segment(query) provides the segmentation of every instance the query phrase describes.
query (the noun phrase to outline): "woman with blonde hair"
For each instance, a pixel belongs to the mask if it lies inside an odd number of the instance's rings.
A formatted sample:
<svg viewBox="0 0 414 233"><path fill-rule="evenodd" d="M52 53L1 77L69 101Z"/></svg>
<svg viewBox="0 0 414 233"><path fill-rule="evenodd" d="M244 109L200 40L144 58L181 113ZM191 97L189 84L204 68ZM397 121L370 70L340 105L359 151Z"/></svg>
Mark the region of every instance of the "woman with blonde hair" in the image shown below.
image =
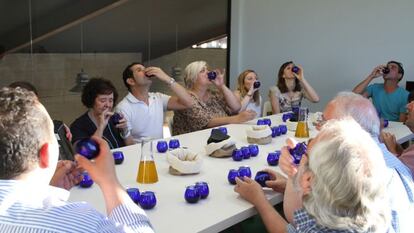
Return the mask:
<svg viewBox="0 0 414 233"><path fill-rule="evenodd" d="M241 109L238 111L241 112L247 110L251 110L256 112L256 117L262 117L262 98L259 92L259 87L255 87L254 83L258 81L258 77L254 70L247 69L240 74L238 78L237 87L235 91L234 90L234 94L241 102Z"/></svg>
<svg viewBox="0 0 414 233"><path fill-rule="evenodd" d="M253 111L243 111L239 113L240 107L240 102L228 87L224 83L224 73L215 69L216 75L215 79L209 79L208 74L207 63L204 61L195 61L186 66L184 73L184 78L185 84L193 100L193 106L187 109L179 110L174 111L173 126L173 133L174 135L187 133L203 129L227 124L244 122L253 119L257 114Z"/></svg>

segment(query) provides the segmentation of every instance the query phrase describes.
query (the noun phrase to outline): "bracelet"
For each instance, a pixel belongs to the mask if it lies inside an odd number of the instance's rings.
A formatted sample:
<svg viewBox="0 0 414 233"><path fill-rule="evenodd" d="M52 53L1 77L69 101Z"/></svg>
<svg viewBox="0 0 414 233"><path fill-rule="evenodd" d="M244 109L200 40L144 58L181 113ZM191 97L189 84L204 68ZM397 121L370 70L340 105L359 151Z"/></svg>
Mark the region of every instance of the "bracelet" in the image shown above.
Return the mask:
<svg viewBox="0 0 414 233"><path fill-rule="evenodd" d="M170 78L169 82L168 83L169 87L170 86L177 81L173 78Z"/></svg>
<svg viewBox="0 0 414 233"><path fill-rule="evenodd" d="M125 139L130 136L131 132L129 129L128 129L126 133L123 132L125 131L121 131L120 134L121 138L124 139Z"/></svg>

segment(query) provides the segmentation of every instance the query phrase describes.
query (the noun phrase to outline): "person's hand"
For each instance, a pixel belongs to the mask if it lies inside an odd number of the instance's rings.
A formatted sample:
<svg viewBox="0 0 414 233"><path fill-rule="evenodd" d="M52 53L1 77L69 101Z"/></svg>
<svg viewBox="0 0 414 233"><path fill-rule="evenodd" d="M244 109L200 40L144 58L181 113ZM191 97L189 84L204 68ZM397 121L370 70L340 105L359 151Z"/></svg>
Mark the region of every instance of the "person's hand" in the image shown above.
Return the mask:
<svg viewBox="0 0 414 233"><path fill-rule="evenodd" d="M392 134L384 131L381 131L380 137L381 141L385 144L388 150L395 155L399 155L398 151L398 147L399 145L396 139L395 135Z"/></svg>
<svg viewBox="0 0 414 233"><path fill-rule="evenodd" d="M161 80L162 81L169 83L170 81L170 76L167 75L161 68L157 67L147 67L145 70L145 75L149 77L151 77L153 76Z"/></svg>
<svg viewBox="0 0 414 233"><path fill-rule="evenodd" d="M287 146L282 147L281 151L281 155L279 161L279 166L284 173L288 175L288 177L293 177L297 172L297 166L294 164L293 159L289 151L289 149L293 148L295 147L297 143L296 140L292 139L293 138L288 138L286 141Z"/></svg>
<svg viewBox="0 0 414 233"><path fill-rule="evenodd" d="M387 66L383 65L379 65L375 67L369 76L372 78L377 78L383 75L383 71L382 73L383 69Z"/></svg>
<svg viewBox="0 0 414 233"><path fill-rule="evenodd" d="M245 122L251 120L255 118L257 114L255 111L250 110L246 110L241 112L237 115L237 122L240 123Z"/></svg>
<svg viewBox="0 0 414 233"><path fill-rule="evenodd" d="M122 113L118 113L121 117L121 119L120 119L118 124L115 125L116 128L123 130L127 130L128 128L127 121L123 114Z"/></svg>
<svg viewBox="0 0 414 233"><path fill-rule="evenodd" d="M242 181L240 178L236 177L236 185L234 189L235 192L239 193L240 196L246 200L254 205L258 205L256 204L261 201L266 200L266 198L263 191L261 186L257 182L253 180L248 177L244 177Z"/></svg>
<svg viewBox="0 0 414 233"><path fill-rule="evenodd" d="M270 176L270 180L269 180L265 182L267 187L271 188L275 191L280 193L284 193L286 187L287 179L281 174L270 169L264 169L263 171L267 172Z"/></svg>
<svg viewBox="0 0 414 233"><path fill-rule="evenodd" d="M110 187L112 185L118 185L119 182L116 176L115 170L114 159L109 149L107 142L100 138L95 136L91 138L98 143L100 151L96 158L93 160L89 160L83 156L76 154L75 159L78 163L79 166L87 171L91 177L93 181L97 183L102 189L102 186Z"/></svg>
<svg viewBox="0 0 414 233"><path fill-rule="evenodd" d="M217 69L213 71L216 72L217 75L215 79L210 81L214 84L214 85L220 88L221 87L225 85L224 82L225 69L221 70Z"/></svg>
<svg viewBox="0 0 414 233"><path fill-rule="evenodd" d="M111 111L109 109L105 109L97 118L97 128L99 128L104 129L108 123L109 120L113 114L113 112L109 112Z"/></svg>
<svg viewBox="0 0 414 233"><path fill-rule="evenodd" d="M75 162L67 160L60 160L57 164L57 166L54 174L50 182L50 185L68 190L68 191L82 180L81 169L77 168Z"/></svg>
<svg viewBox="0 0 414 233"><path fill-rule="evenodd" d="M71 132L69 128L66 124L63 124L66 134L67 135L65 135L69 142L72 141L72 136Z"/></svg>
<svg viewBox="0 0 414 233"><path fill-rule="evenodd" d="M304 74L302 66L295 64L295 67L296 65L299 69L298 73L296 73L292 71L293 75L300 81L302 81L304 78Z"/></svg>
<svg viewBox="0 0 414 233"><path fill-rule="evenodd" d="M252 85L250 87L248 92L247 93L248 96L252 97L254 93L260 89L261 88L254 88L254 83L252 83Z"/></svg>

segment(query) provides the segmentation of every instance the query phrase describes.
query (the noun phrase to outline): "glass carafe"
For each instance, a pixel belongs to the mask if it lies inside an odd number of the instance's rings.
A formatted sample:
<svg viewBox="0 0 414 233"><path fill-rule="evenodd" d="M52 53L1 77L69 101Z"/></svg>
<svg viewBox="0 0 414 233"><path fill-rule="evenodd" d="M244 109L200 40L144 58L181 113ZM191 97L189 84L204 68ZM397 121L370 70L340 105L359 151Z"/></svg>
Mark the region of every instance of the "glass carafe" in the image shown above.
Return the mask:
<svg viewBox="0 0 414 233"><path fill-rule="evenodd" d="M152 183L156 183L158 180L158 176L154 159L153 154L153 141L148 138L143 138L141 141L141 156L138 170L137 181L139 183L148 184Z"/></svg>
<svg viewBox="0 0 414 233"><path fill-rule="evenodd" d="M298 121L296 130L295 135L295 137L302 138L308 138L309 136L309 130L307 120L308 122L308 108L306 107L301 107L299 108L298 117Z"/></svg>

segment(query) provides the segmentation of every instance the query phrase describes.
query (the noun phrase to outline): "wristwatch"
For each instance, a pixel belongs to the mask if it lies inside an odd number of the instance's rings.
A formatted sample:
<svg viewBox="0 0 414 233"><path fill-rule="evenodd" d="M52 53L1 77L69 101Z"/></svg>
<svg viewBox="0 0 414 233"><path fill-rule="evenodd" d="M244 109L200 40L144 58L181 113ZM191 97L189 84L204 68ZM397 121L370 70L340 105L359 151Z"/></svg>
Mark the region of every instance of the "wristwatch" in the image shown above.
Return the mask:
<svg viewBox="0 0 414 233"><path fill-rule="evenodd" d="M174 78L170 78L169 82L168 83L169 86L173 85L172 84L176 82Z"/></svg>

